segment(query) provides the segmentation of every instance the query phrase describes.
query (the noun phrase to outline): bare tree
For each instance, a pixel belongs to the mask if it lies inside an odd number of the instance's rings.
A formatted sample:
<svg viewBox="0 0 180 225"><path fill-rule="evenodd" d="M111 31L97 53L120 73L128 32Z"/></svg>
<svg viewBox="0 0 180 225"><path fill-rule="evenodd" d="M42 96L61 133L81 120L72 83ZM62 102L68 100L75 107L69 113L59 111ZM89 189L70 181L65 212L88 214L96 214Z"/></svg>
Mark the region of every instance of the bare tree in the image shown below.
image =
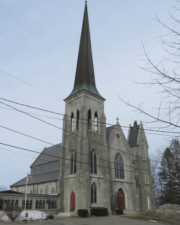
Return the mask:
<svg viewBox="0 0 180 225"><path fill-rule="evenodd" d="M0 191L3 191L8 189L4 186L0 186Z"/></svg>
<svg viewBox="0 0 180 225"><path fill-rule="evenodd" d="M4 210L5 214L13 221L21 214L22 210L22 208L17 205L14 206L14 205L10 206L7 206Z"/></svg>
<svg viewBox="0 0 180 225"><path fill-rule="evenodd" d="M162 26L167 30L167 34L160 37L160 42L164 50L164 55L161 61L156 62L155 60L151 58L149 53L147 52L146 47L142 44L145 60L148 66L144 67L141 67L144 71L149 73L154 77L148 82L141 83L137 82L136 83L145 85L156 86L160 87L160 93L163 100L162 100L157 109L157 115L152 114L144 109L142 103L137 106L134 105L129 102L122 99L118 96L126 105L131 107L141 113L151 118L151 123L160 122L163 124L163 129L176 128L180 128L180 67L179 69L180 61L180 18L178 18L169 13L170 18L173 25L168 25L160 20L158 15L155 20ZM173 6L174 10L178 11L180 16L180 8L175 7ZM176 0L176 3L180 3L180 1Z"/></svg>
<svg viewBox="0 0 180 225"><path fill-rule="evenodd" d="M162 152L159 148L156 152L157 153L154 153L149 156L151 161L151 171L153 182L153 187L155 192L155 196L158 200L160 198L161 194L161 186L158 173L159 171L160 161Z"/></svg>

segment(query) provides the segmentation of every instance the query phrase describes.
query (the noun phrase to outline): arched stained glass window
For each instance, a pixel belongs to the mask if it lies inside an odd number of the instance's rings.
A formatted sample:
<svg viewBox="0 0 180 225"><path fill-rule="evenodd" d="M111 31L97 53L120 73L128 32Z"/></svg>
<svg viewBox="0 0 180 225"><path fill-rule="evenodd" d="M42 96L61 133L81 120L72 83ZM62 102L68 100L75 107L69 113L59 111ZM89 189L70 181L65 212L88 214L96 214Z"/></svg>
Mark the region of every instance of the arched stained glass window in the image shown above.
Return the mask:
<svg viewBox="0 0 180 225"><path fill-rule="evenodd" d="M91 110L89 108L88 113L88 129L91 129Z"/></svg>
<svg viewBox="0 0 180 225"><path fill-rule="evenodd" d="M97 203L97 192L96 185L94 182L91 187L91 203Z"/></svg>
<svg viewBox="0 0 180 225"><path fill-rule="evenodd" d="M80 129L79 128L79 110L77 110L76 119L76 130Z"/></svg>
<svg viewBox="0 0 180 225"><path fill-rule="evenodd" d="M98 117L97 112L95 112L94 117L94 127L95 131L98 131Z"/></svg>
<svg viewBox="0 0 180 225"><path fill-rule="evenodd" d="M91 173L97 174L97 165L96 160L97 162L96 157L96 152L94 151L92 151L90 157L90 163L91 169Z"/></svg>
<svg viewBox="0 0 180 225"><path fill-rule="evenodd" d="M122 156L121 157L120 153L117 153L115 159L115 178L122 179L124 179L124 162Z"/></svg>

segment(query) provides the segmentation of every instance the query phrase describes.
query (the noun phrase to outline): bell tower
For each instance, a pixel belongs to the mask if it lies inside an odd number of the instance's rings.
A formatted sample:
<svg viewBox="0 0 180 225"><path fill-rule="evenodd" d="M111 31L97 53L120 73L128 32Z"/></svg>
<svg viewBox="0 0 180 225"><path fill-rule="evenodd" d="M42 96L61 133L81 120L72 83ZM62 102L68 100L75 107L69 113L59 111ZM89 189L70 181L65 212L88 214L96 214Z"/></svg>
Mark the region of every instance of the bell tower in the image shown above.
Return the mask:
<svg viewBox="0 0 180 225"><path fill-rule="evenodd" d="M60 199L59 204L61 212L71 212L72 214L76 213L78 209L87 209L89 212L91 207L97 207L99 206L108 208L110 213L110 183L108 165L108 151L106 143L106 118L104 112L104 103L105 99L99 93L96 86L93 62L89 24L87 3L86 1L81 34L77 65L73 90L68 97L64 100L66 105L63 121L63 134L61 148L59 184Z"/></svg>

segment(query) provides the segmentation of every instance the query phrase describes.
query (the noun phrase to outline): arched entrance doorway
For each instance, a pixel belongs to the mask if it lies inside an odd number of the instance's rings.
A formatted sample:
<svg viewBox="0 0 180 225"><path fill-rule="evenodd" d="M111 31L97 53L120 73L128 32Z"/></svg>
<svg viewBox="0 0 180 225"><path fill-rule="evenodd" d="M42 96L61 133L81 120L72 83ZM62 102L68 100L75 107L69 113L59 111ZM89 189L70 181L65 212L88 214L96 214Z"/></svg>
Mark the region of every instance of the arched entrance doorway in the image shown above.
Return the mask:
<svg viewBox="0 0 180 225"><path fill-rule="evenodd" d="M125 209L125 203L124 194L122 190L123 189L119 189L118 193L117 194L117 205L118 209L123 210Z"/></svg>
<svg viewBox="0 0 180 225"><path fill-rule="evenodd" d="M73 192L71 193L70 202L70 211L75 211L75 193Z"/></svg>

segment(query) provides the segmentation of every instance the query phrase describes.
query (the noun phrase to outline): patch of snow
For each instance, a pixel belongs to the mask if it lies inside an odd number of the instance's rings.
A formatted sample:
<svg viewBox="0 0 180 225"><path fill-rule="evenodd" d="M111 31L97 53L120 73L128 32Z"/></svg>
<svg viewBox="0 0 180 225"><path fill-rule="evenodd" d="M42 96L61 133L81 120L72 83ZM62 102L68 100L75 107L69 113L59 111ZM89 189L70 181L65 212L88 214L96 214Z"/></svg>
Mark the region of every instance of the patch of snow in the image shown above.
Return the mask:
<svg viewBox="0 0 180 225"><path fill-rule="evenodd" d="M4 211L0 211L0 218L4 215Z"/></svg>
<svg viewBox="0 0 180 225"><path fill-rule="evenodd" d="M5 222L10 222L11 221L8 216L4 215L2 217L1 215L0 221Z"/></svg>
<svg viewBox="0 0 180 225"><path fill-rule="evenodd" d="M16 218L16 221L20 221L28 219L27 220L45 219L46 219L46 216L49 215L45 213L40 211L32 210L28 211L29 210L25 211L22 211L22 212L18 218ZM26 213L28 213L28 217L26 219L25 214Z"/></svg>

